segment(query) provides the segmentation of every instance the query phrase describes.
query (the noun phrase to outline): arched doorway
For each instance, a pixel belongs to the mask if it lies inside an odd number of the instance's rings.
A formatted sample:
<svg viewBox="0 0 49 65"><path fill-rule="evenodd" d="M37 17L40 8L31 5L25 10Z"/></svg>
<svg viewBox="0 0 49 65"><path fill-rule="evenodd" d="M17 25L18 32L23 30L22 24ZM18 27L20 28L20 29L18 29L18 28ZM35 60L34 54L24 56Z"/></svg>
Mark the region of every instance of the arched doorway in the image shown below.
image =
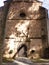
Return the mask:
<svg viewBox="0 0 49 65"><path fill-rule="evenodd" d="M13 57L14 59L16 56L17 53L18 55L18 57L27 57L27 46L24 44L23 44L19 46L17 50L17 51Z"/></svg>

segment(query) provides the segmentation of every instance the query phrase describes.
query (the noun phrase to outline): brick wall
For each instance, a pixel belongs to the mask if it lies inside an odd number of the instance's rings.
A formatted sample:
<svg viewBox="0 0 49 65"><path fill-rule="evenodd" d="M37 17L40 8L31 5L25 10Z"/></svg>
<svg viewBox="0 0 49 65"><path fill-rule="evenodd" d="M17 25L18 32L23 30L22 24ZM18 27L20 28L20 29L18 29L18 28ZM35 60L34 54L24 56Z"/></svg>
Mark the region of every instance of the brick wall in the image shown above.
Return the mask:
<svg viewBox="0 0 49 65"><path fill-rule="evenodd" d="M37 54L41 55L40 54L42 55L43 51L42 52L43 48L47 47L47 21L46 23L47 14L46 16L47 13L45 8L41 7L41 3L35 1L33 2L28 3L30 2L13 2L15 1L11 2L7 16L6 21L5 34L4 47L5 55L4 53L5 57L8 56L8 58L12 57L17 50L17 47L19 47L19 45L24 44L27 46L27 52L31 50L36 50L34 51L38 53ZM12 54L9 54L10 50L13 50ZM0 16L1 15L3 14L1 10ZM2 20L2 16L3 17L2 15L0 19ZM15 46L11 47L13 44ZM2 27L0 27L1 29L0 30L2 30ZM6 10L6 6L5 4L5 8ZM1 31L0 33L1 35ZM44 41L43 39L44 37ZM10 46L8 45L12 45Z"/></svg>
<svg viewBox="0 0 49 65"><path fill-rule="evenodd" d="M2 61L2 50L3 52L2 48L3 42L2 44L3 38L2 32L3 28L3 15L4 11L3 13L3 7L0 7L0 65Z"/></svg>

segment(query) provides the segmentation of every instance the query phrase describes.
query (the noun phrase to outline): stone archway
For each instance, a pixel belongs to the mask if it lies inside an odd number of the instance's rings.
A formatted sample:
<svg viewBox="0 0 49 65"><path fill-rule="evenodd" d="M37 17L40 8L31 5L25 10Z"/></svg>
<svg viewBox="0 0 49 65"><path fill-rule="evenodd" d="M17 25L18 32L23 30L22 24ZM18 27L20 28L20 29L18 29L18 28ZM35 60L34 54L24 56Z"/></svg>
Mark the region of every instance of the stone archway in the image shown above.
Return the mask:
<svg viewBox="0 0 49 65"><path fill-rule="evenodd" d="M27 57L27 46L24 44L23 44L19 46L17 50L17 51L13 57L14 59L16 56L17 53L18 55L18 57Z"/></svg>
<svg viewBox="0 0 49 65"><path fill-rule="evenodd" d="M20 57L24 56L22 57L27 57L27 46L24 44L22 44L18 49L18 56L22 56Z"/></svg>

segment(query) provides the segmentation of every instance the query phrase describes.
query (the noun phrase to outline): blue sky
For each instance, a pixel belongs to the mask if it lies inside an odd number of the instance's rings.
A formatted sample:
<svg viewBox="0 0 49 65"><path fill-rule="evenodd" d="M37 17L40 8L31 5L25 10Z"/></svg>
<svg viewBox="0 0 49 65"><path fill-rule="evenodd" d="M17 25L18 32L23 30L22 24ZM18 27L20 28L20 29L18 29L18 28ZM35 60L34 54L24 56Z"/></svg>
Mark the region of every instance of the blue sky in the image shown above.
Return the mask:
<svg viewBox="0 0 49 65"><path fill-rule="evenodd" d="M48 14L49 12L49 0L38 0L43 2L43 5L42 6L48 9ZM0 6L3 6L4 5L3 2L4 1L6 0L0 0Z"/></svg>

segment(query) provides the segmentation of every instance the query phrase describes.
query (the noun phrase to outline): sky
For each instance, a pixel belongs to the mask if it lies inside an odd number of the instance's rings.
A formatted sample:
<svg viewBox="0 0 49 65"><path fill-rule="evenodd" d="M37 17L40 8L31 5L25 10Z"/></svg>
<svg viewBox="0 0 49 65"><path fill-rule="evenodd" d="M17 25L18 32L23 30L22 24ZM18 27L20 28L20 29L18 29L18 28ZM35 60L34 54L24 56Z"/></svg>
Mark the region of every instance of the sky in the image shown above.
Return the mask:
<svg viewBox="0 0 49 65"><path fill-rule="evenodd" d="M49 13L49 0L38 0L44 3L43 4L42 6L46 8L47 10L48 8L48 15ZM0 7L4 5L3 1L6 1L4 0L0 0Z"/></svg>
<svg viewBox="0 0 49 65"><path fill-rule="evenodd" d="M3 1L6 1L4 0L0 0L0 7L4 5Z"/></svg>

